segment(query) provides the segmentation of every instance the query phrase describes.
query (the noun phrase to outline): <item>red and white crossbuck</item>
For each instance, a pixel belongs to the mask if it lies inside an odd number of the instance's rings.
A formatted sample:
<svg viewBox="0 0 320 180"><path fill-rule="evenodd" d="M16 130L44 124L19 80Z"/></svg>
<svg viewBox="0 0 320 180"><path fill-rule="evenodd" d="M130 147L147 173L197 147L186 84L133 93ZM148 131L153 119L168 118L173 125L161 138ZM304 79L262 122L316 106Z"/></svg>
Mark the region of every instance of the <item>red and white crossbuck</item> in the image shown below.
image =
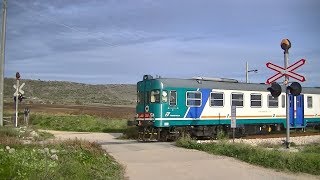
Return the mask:
<svg viewBox="0 0 320 180"><path fill-rule="evenodd" d="M284 76L288 76L298 80L302 82L306 81L305 80L305 77L294 72L292 72L301 66L304 65L306 61L305 59L302 59L298 61L285 69L286 68L281 67L270 62L267 63L266 66L271 69L277 71L278 73L271 77L266 81L266 84L270 84L280 78Z"/></svg>

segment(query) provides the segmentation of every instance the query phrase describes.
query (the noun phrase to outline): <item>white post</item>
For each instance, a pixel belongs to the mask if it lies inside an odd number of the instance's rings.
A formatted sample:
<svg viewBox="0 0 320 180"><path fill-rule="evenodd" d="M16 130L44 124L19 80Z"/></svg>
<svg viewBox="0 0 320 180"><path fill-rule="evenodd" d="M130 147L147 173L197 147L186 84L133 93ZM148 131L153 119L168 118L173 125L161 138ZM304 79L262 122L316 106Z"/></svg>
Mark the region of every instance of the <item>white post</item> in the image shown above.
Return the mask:
<svg viewBox="0 0 320 180"><path fill-rule="evenodd" d="M17 79L17 81L16 88L17 86L16 95L15 110L15 127L19 126L18 125L18 106L19 102L18 104L19 100L18 98L19 96L19 79Z"/></svg>

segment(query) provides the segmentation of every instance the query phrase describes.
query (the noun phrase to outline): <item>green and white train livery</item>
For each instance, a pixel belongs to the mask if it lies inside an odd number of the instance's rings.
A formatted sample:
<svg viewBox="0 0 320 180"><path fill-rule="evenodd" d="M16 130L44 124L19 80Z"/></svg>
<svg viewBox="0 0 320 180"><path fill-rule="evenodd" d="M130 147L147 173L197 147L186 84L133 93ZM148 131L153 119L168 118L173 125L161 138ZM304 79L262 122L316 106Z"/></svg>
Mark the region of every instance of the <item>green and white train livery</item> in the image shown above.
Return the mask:
<svg viewBox="0 0 320 180"><path fill-rule="evenodd" d="M267 89L269 86L265 84L241 83L233 79L209 78L175 79L167 78L154 78L149 75L145 75L142 81L137 83L137 96L136 117L134 122L139 128L139 134L142 139L151 138L153 137L159 140L175 139L183 133L188 133L192 136L213 137L221 130L227 131L230 127L231 117L231 106L236 106L237 131L243 133L255 133L268 132L286 127L286 97L284 92L277 98L272 97L270 93ZM320 88L303 88L301 95L295 97L290 94L290 128L304 128L307 126L319 126L320 122Z"/></svg>

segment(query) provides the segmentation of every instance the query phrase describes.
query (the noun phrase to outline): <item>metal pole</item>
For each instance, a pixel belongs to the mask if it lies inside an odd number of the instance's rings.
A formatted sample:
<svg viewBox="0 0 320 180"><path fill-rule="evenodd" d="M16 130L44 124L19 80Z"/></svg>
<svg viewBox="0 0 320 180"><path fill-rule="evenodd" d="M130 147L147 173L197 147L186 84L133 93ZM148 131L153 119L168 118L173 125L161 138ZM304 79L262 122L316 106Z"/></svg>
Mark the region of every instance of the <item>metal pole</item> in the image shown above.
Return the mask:
<svg viewBox="0 0 320 180"><path fill-rule="evenodd" d="M2 25L1 40L1 44L0 66L1 66L0 69L0 126L3 126L3 109L4 85L4 68L5 62L4 64L5 58L5 49L6 25L6 17L7 1L5 0L3 0L3 4Z"/></svg>
<svg viewBox="0 0 320 180"><path fill-rule="evenodd" d="M234 144L235 136L235 128L231 128L233 129L233 142Z"/></svg>
<svg viewBox="0 0 320 180"><path fill-rule="evenodd" d="M18 104L19 100L18 98L19 96L19 79L17 79L17 85L16 83L17 88L16 95L16 99L15 106L16 104L15 109L15 127L19 126L18 125L18 106L19 102Z"/></svg>
<svg viewBox="0 0 320 180"><path fill-rule="evenodd" d="M287 77L286 75L285 78L284 84L286 88L286 127L287 125L286 132L286 148L289 148L290 146L290 119L289 115L290 117L289 106L290 102L289 95L289 91L287 87L288 87L289 79L288 75ZM288 65L288 58L289 54L288 50L284 50L284 68L287 69Z"/></svg>
<svg viewBox="0 0 320 180"><path fill-rule="evenodd" d="M249 80L247 79L249 78L248 75L248 62L246 62L246 82L247 84Z"/></svg>

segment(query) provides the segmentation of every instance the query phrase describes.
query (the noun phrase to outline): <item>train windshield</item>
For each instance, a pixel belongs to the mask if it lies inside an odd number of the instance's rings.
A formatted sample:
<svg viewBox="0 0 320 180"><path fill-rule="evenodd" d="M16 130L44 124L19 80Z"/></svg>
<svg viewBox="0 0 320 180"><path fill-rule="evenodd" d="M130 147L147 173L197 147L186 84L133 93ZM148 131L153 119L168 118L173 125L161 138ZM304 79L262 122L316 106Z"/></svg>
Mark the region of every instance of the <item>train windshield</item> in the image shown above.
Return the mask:
<svg viewBox="0 0 320 180"><path fill-rule="evenodd" d="M167 91L162 91L162 92L159 90L151 90L153 91L148 91L144 92L138 91L137 94L137 100L138 104L149 103L158 103L162 102L163 103L167 103L168 101L168 95Z"/></svg>
<svg viewBox="0 0 320 180"><path fill-rule="evenodd" d="M144 92L138 91L137 94L138 98L137 96L137 100L138 104L148 103L150 99L149 92L150 91L146 91L146 93Z"/></svg>
<svg viewBox="0 0 320 180"><path fill-rule="evenodd" d="M160 90L152 90L150 94L150 102L153 103L160 103Z"/></svg>

